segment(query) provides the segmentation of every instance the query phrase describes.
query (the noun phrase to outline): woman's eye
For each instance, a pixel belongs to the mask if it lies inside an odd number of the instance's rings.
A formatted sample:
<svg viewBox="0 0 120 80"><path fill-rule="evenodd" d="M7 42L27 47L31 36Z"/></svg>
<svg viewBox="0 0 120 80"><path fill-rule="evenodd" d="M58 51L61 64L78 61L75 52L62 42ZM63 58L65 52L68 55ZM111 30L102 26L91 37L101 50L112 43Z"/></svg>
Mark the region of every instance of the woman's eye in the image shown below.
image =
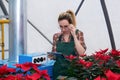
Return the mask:
<svg viewBox="0 0 120 80"><path fill-rule="evenodd" d="M64 26L66 28L69 26Z"/></svg>
<svg viewBox="0 0 120 80"><path fill-rule="evenodd" d="M63 26L60 25L60 28L68 28L68 26L67 25Z"/></svg>
<svg viewBox="0 0 120 80"><path fill-rule="evenodd" d="M62 26L59 27L62 28Z"/></svg>

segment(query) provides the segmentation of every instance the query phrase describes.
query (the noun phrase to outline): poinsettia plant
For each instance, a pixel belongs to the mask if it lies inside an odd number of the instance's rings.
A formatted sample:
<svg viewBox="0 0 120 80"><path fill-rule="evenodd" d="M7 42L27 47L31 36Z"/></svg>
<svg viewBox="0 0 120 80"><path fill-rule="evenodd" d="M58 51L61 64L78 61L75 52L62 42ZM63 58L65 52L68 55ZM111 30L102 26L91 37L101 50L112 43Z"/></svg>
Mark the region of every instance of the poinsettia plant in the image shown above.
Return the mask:
<svg viewBox="0 0 120 80"><path fill-rule="evenodd" d="M50 78L47 72L47 70L39 70L38 67L39 66L41 65L31 63L29 62L25 62L27 63L19 64L15 64L16 67L14 68L10 68L6 66L8 65L4 65L0 67L0 80L50 80Z"/></svg>
<svg viewBox="0 0 120 80"><path fill-rule="evenodd" d="M69 68L68 66L67 74L69 74L64 76L73 77L77 79L75 80L120 80L120 50L112 50L108 51L108 49L106 49L104 50L97 51L91 55L87 55L83 54L82 53L81 58L79 58L75 56L71 55L67 56L65 56L66 58L70 63Z"/></svg>

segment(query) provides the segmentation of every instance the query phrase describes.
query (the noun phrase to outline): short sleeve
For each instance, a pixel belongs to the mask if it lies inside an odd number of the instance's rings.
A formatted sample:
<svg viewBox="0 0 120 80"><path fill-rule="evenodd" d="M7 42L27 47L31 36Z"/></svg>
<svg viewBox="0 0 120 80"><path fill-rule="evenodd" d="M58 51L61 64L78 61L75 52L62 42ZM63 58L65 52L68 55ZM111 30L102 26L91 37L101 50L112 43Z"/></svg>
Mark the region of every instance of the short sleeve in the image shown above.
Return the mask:
<svg viewBox="0 0 120 80"><path fill-rule="evenodd" d="M60 34L58 33L57 33L53 35L53 43L52 48L52 52L56 52L56 44L58 40Z"/></svg>

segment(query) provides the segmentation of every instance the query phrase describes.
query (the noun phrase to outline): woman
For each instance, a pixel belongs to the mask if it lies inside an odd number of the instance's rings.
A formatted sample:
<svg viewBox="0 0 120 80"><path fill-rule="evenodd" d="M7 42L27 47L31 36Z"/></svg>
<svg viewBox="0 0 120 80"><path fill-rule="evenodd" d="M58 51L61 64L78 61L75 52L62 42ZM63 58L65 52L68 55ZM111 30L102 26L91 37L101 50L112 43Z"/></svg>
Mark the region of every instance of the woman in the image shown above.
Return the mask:
<svg viewBox="0 0 120 80"><path fill-rule="evenodd" d="M75 13L74 15L73 11L69 10L68 11L61 13L58 18L58 23L61 30L61 32L54 34L53 39L53 43L52 52L60 52L64 55L68 55L72 54L73 55L77 55L79 56L85 52L86 48L86 46L84 42L83 32L77 29L76 28L76 24ZM64 76L68 74L65 74L65 71L69 65L69 64L65 58L63 57L65 56L58 56L56 60L56 64L55 62L53 73L54 78L55 80L57 76L62 75Z"/></svg>

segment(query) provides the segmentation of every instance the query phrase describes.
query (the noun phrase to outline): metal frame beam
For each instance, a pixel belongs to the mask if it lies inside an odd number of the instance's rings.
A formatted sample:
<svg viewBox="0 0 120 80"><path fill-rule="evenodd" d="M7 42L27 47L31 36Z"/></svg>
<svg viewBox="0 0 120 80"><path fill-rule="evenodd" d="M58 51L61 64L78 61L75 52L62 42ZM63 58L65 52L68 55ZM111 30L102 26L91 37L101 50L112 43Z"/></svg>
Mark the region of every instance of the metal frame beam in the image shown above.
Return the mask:
<svg viewBox="0 0 120 80"><path fill-rule="evenodd" d="M105 2L105 0L100 0L102 8L104 15L107 26L108 31L111 44L112 49L116 49L114 38L111 25L108 13Z"/></svg>

